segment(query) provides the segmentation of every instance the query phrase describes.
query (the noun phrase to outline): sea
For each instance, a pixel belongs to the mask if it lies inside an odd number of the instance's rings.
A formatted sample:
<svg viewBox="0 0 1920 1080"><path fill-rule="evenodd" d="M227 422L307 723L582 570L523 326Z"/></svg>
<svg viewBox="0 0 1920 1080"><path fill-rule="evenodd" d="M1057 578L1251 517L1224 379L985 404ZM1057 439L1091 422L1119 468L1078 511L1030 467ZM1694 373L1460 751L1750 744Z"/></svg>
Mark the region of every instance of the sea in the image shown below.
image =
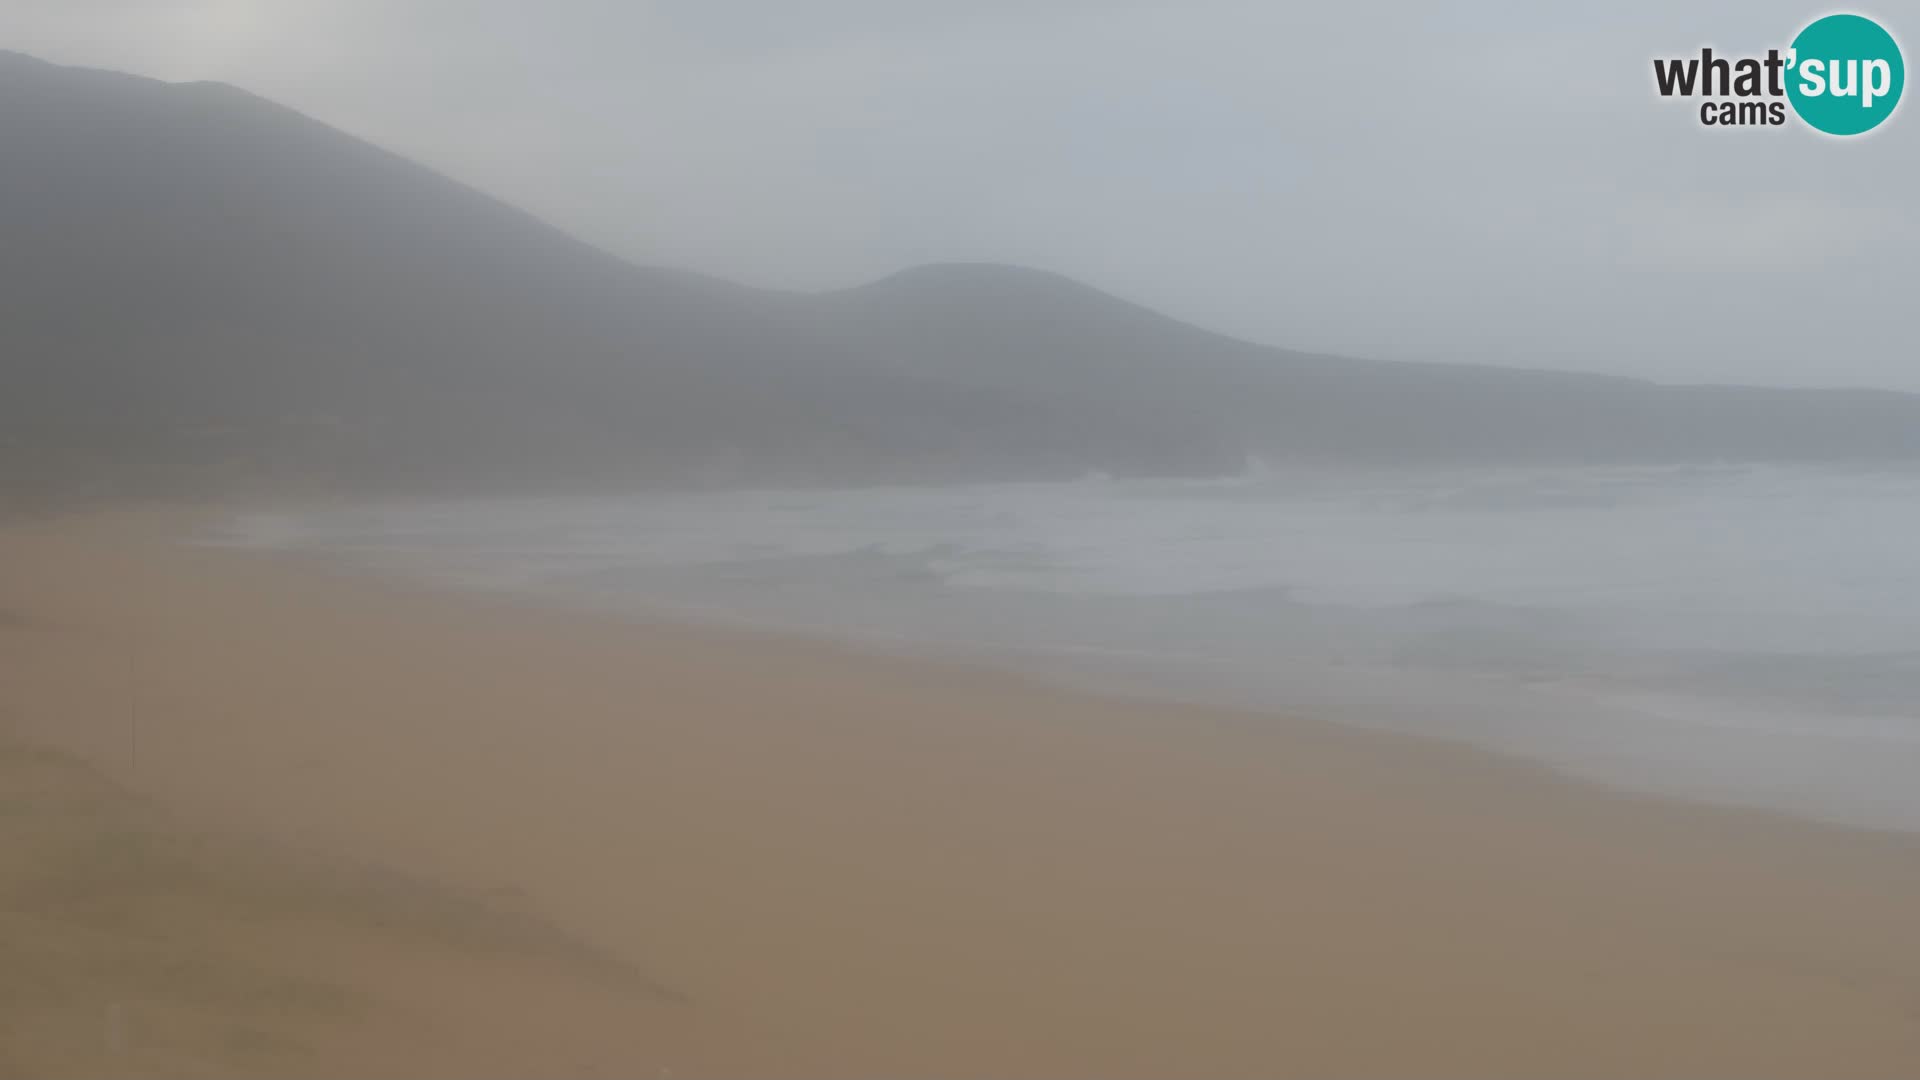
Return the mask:
<svg viewBox="0 0 1920 1080"><path fill-rule="evenodd" d="M449 586L527 594L588 608L821 635L875 650L946 655L1112 692L1158 696L1280 713L1468 742L1636 792L1750 807L1868 828L1920 831L1920 469L1867 467L1287 468L1252 462L1244 475L1211 481L1090 477L1068 482L392 502L249 511L222 521L207 543L315 552Z"/></svg>

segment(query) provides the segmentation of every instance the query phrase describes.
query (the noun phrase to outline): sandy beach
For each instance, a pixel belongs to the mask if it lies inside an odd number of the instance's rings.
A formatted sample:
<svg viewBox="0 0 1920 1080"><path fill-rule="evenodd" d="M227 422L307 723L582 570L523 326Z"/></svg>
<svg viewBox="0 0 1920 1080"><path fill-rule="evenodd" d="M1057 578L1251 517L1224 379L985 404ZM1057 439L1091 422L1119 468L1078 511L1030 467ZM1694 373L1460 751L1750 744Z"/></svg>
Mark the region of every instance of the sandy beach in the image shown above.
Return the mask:
<svg viewBox="0 0 1920 1080"><path fill-rule="evenodd" d="M0 1076L1383 1076L1910 1076L1920 1072L1920 840L1621 794L1467 748L1272 716L1103 698L953 664L866 656L810 641L614 618L381 581L290 557L182 546L183 514L107 513L11 525L0 541Z"/></svg>

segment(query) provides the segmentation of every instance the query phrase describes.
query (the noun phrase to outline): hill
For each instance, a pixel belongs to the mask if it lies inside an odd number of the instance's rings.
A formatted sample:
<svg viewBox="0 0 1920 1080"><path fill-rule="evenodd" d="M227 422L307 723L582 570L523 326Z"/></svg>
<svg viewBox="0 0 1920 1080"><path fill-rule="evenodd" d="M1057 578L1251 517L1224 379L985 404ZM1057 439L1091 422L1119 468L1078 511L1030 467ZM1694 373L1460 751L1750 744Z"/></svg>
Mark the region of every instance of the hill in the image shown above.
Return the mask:
<svg viewBox="0 0 1920 1080"><path fill-rule="evenodd" d="M287 486L420 489L904 480L1235 471L1249 456L1397 460L1637 460L1920 457L1920 398L1891 393L1662 386L1619 378L1321 357L1220 337L1051 274L994 265L924 266L858 289L815 295L761 291L692 274L630 265L475 190L294 112L223 84L172 84L0 54L0 358L8 388L0 404L8 482L150 490Z"/></svg>

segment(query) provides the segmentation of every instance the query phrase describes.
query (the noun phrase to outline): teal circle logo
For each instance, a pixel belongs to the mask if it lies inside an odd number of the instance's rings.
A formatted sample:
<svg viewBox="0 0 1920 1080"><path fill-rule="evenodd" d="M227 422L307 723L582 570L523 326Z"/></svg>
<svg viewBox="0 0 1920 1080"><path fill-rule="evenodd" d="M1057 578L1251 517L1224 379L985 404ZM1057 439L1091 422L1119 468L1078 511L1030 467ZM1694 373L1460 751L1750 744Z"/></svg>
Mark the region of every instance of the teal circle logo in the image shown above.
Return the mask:
<svg viewBox="0 0 1920 1080"><path fill-rule="evenodd" d="M1868 132L1886 120L1897 106L1904 86L1904 61L1893 36L1872 19L1852 14L1834 14L1819 19L1805 27L1792 42L1787 96L1799 117L1815 129L1834 136L1851 136Z"/></svg>

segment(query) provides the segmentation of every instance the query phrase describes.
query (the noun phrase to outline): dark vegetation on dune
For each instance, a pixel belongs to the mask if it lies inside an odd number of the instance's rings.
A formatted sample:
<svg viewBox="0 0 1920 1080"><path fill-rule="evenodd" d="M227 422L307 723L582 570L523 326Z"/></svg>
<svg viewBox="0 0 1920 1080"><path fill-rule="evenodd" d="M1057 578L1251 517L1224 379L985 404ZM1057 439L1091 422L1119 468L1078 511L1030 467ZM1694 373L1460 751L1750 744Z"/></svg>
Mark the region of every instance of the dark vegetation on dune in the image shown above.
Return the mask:
<svg viewBox="0 0 1920 1080"><path fill-rule="evenodd" d="M848 291L805 295L757 290L696 275L630 265L460 184L272 103L220 84L169 84L0 54L0 475L16 502L39 492L214 494L254 489L451 490L698 484L853 482L1236 472L1251 454L1274 460L1569 461L1803 460L1920 457L1920 398L1884 392L1661 386L1627 379L1452 365L1413 365L1309 355L1217 336L1048 273L989 265L931 265Z"/></svg>

